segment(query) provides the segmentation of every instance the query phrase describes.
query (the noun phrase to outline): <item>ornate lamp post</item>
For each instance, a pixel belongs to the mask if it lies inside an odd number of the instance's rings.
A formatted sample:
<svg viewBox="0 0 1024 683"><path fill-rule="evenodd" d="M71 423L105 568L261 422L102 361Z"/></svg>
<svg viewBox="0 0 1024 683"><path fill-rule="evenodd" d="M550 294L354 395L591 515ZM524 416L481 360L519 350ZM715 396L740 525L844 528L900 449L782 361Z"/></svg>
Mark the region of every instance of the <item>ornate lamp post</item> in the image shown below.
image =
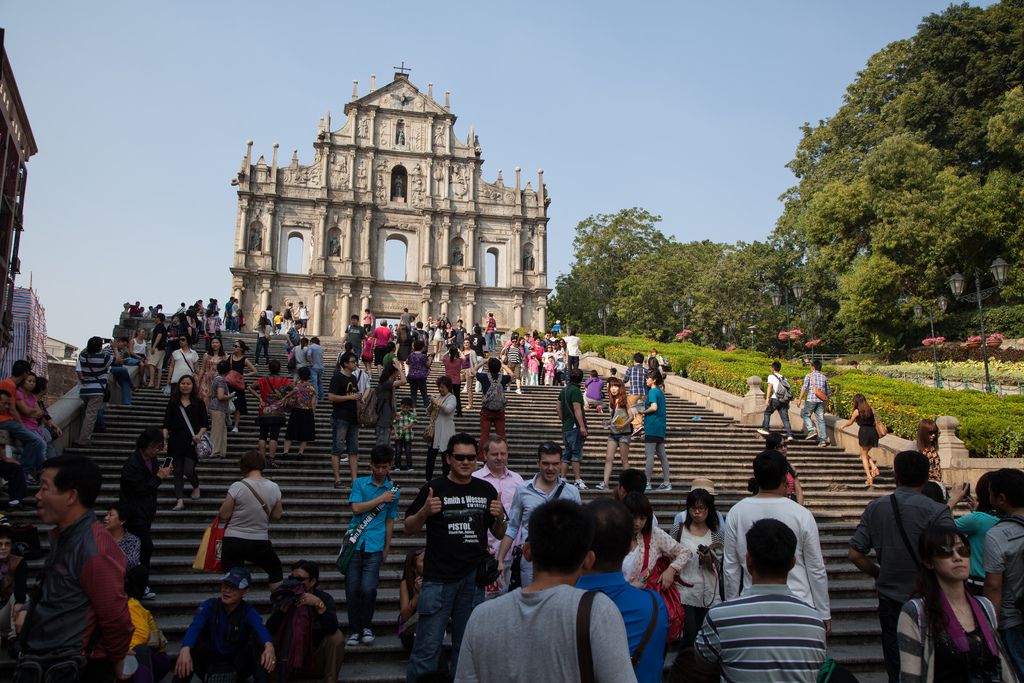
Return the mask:
<svg viewBox="0 0 1024 683"><path fill-rule="evenodd" d="M957 272L949 278L948 283L954 296L961 301L967 302L972 301L976 302L978 311L982 353L985 372L985 391L992 391L990 378L982 302L998 291L1005 282L1009 268L1009 264L1001 258L997 257L991 264L989 269L996 281L996 286L982 289L980 279L980 269L974 268L975 292L964 294L966 279L961 273Z"/></svg>
<svg viewBox="0 0 1024 683"><path fill-rule="evenodd" d="M793 312L793 307L789 301L789 289L785 287L774 287L770 294L773 305L777 307L783 304L786 315L787 327L791 326L791 316ZM799 282L792 285L792 293L797 304L804 294L804 286ZM792 358L792 340L789 340L789 357Z"/></svg>
<svg viewBox="0 0 1024 683"><path fill-rule="evenodd" d="M601 307L598 312L598 316L602 322L603 328L603 334L607 337L607 325L606 320L607 316L605 308Z"/></svg>
<svg viewBox="0 0 1024 683"><path fill-rule="evenodd" d="M925 308L919 303L914 305L914 312L915 318L920 319L925 312L927 316L930 326L930 331L932 342L934 377L934 386L937 388L942 388L943 384L938 364L937 355L937 346L935 342L934 314L931 307ZM948 300L943 296L939 296L937 300L937 306L941 313L945 313L948 306Z"/></svg>
<svg viewBox="0 0 1024 683"><path fill-rule="evenodd" d="M755 345L754 336L757 326L752 324L748 328L751 338L751 351L754 352L755 350Z"/></svg>

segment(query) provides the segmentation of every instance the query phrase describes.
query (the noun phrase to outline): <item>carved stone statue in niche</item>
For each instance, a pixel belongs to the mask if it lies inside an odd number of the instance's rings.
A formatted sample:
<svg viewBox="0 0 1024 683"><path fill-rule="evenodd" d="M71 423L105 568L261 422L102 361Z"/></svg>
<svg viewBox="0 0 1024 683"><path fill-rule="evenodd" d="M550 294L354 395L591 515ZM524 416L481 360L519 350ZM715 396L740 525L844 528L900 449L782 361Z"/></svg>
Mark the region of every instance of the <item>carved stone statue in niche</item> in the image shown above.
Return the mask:
<svg viewBox="0 0 1024 683"><path fill-rule="evenodd" d="M341 246L340 241L337 234L332 234L328 244L328 257L340 257L341 251Z"/></svg>
<svg viewBox="0 0 1024 683"><path fill-rule="evenodd" d="M261 226L251 226L249 233L249 251L258 252L262 251L262 230Z"/></svg>
<svg viewBox="0 0 1024 683"><path fill-rule="evenodd" d="M443 146L444 144L445 128L443 124L437 124L434 130L433 141L435 146Z"/></svg>
<svg viewBox="0 0 1024 683"><path fill-rule="evenodd" d="M455 193L460 199L466 196L468 189L464 170L458 165L452 165L452 171Z"/></svg>
<svg viewBox="0 0 1024 683"><path fill-rule="evenodd" d="M535 259L533 255L532 251L527 251L522 258L522 267L523 271L532 272L535 268Z"/></svg>
<svg viewBox="0 0 1024 683"><path fill-rule="evenodd" d="M367 138L369 129L368 123L368 119L362 118L359 123L358 134L360 138Z"/></svg>
<svg viewBox="0 0 1024 683"><path fill-rule="evenodd" d="M412 186L414 194L413 200L417 205L423 201L424 189L424 173L421 165L417 163L414 168L412 178Z"/></svg>
<svg viewBox="0 0 1024 683"><path fill-rule="evenodd" d="M457 244L452 247L450 263L454 266L464 266L464 258L463 254L462 245Z"/></svg>
<svg viewBox="0 0 1024 683"><path fill-rule="evenodd" d="M393 179L392 198L405 198L405 182L403 176L396 173Z"/></svg>
<svg viewBox="0 0 1024 683"><path fill-rule="evenodd" d="M405 134L405 125L403 120L399 120L396 124L395 133L395 144L397 145L404 146L406 141Z"/></svg>

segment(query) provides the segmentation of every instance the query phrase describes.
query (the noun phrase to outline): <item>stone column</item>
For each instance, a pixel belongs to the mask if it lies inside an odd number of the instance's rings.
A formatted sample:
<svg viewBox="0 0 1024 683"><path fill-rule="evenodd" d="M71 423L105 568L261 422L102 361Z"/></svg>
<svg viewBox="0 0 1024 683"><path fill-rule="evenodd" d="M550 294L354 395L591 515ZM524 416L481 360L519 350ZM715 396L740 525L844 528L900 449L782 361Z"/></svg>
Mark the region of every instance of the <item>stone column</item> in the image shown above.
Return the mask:
<svg viewBox="0 0 1024 683"><path fill-rule="evenodd" d="M475 317L475 294L471 291L465 293L465 295L463 318L466 324L467 329L472 329Z"/></svg>
<svg viewBox="0 0 1024 683"><path fill-rule="evenodd" d="M244 196L238 198L238 222L236 230L236 241L235 248L236 252L245 252L248 248L248 237L249 209L250 205L249 198Z"/></svg>
<svg viewBox="0 0 1024 683"><path fill-rule="evenodd" d="M442 237L441 252L439 261L442 266L451 266L451 224L450 219L447 215L442 218Z"/></svg>
<svg viewBox="0 0 1024 683"><path fill-rule="evenodd" d="M369 284L364 284L361 295L361 309L358 313L361 321L363 312L371 307L371 292Z"/></svg>
<svg viewBox="0 0 1024 683"><path fill-rule="evenodd" d="M510 266L507 271L510 275L515 274L521 274L517 277L508 277L508 286L521 286L522 282L522 233L523 227L521 222L517 220L513 223L510 250L511 261Z"/></svg>
<svg viewBox="0 0 1024 683"><path fill-rule="evenodd" d="M321 325L323 318L323 291L318 291L314 293L313 302L313 309L311 313L311 326L312 334L318 335L322 334Z"/></svg>
<svg viewBox="0 0 1024 683"><path fill-rule="evenodd" d="M751 376L747 378L748 391L743 398L741 419L740 420L741 424L752 425L761 424L763 419L764 405L765 397L764 392L761 388L762 381L759 376Z"/></svg>
<svg viewBox="0 0 1024 683"><path fill-rule="evenodd" d="M423 322L425 326L427 319L430 315L431 290L425 287L421 292L420 310L419 321Z"/></svg>
<svg viewBox="0 0 1024 683"><path fill-rule="evenodd" d="M310 272L313 274L323 274L325 271L325 263L327 234L328 212L327 206L319 205L317 209L318 221L317 226L314 231L310 246Z"/></svg>
<svg viewBox="0 0 1024 683"><path fill-rule="evenodd" d="M340 302L337 313L338 319L336 327L337 331L336 336L343 336L352 313L351 308L351 301L352 295L350 291L344 291L340 296ZM361 349L356 352L361 354Z"/></svg>
<svg viewBox="0 0 1024 683"><path fill-rule="evenodd" d="M537 273L543 277L542 286L546 286L547 258L547 244L546 223L541 222L537 224L537 247L538 251L537 264Z"/></svg>
<svg viewBox="0 0 1024 683"><path fill-rule="evenodd" d="M546 301L543 297L539 296L538 297L536 312L536 317L534 322L538 331L544 332L547 330L546 315Z"/></svg>
<svg viewBox="0 0 1024 683"><path fill-rule="evenodd" d="M515 295L513 302L513 327L518 328L523 327L523 301L520 295Z"/></svg>
<svg viewBox="0 0 1024 683"><path fill-rule="evenodd" d="M259 301L260 307L260 311L265 311L269 308L271 291L269 288L263 288L260 292L260 297ZM250 330L255 326L256 321L255 320L250 323Z"/></svg>
<svg viewBox="0 0 1024 683"><path fill-rule="evenodd" d="M267 218L265 225L263 226L264 234L264 238L262 242L262 253L273 255L276 244L271 242L275 235L273 230L276 205L273 200L269 200L266 204ZM271 269L277 264L273 264L273 257L271 257Z"/></svg>
<svg viewBox="0 0 1024 683"><path fill-rule="evenodd" d="M939 430L938 451L941 465L944 471L949 470L952 466L953 461L970 457L969 451L956 433L960 421L954 416L938 416L935 421Z"/></svg>
<svg viewBox="0 0 1024 683"><path fill-rule="evenodd" d="M471 269L475 268L476 244L476 224L474 220L470 220L466 222L467 233L466 246L465 263L467 268ZM474 283L477 281L474 278Z"/></svg>
<svg viewBox="0 0 1024 683"><path fill-rule="evenodd" d="M360 261L363 265L360 270L360 274L364 276L371 276L371 272L370 265L372 258L370 250L371 239L372 213L372 209L368 208L364 210L361 230Z"/></svg>

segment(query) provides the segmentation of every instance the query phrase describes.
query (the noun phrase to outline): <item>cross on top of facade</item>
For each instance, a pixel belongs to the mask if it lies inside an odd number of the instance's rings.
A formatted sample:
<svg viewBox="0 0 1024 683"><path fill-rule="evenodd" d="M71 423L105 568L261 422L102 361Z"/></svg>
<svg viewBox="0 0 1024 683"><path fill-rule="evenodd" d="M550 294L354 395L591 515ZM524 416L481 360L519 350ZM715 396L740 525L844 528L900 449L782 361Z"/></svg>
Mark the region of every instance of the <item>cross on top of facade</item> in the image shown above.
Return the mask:
<svg viewBox="0 0 1024 683"><path fill-rule="evenodd" d="M404 65L404 60L403 60L400 67L393 67L398 74L408 75L409 72L411 72L411 68Z"/></svg>

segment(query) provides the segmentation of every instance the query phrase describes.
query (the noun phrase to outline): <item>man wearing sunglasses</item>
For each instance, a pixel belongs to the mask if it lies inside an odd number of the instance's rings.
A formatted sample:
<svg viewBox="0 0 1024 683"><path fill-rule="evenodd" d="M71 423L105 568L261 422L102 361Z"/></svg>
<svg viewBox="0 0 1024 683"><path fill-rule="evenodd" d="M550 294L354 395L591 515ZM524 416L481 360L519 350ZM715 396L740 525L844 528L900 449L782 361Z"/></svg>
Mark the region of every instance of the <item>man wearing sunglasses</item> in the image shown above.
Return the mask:
<svg viewBox="0 0 1024 683"><path fill-rule="evenodd" d="M450 617L452 622L452 650L450 673L455 674L463 635L471 611L484 600L484 587L494 580L484 568L491 557L488 552L487 531L499 538L505 536L507 519L497 492L491 483L472 476L476 468L477 441L467 433L456 433L449 442L446 452L450 469L447 476L431 480L424 485L408 509L404 524L406 535L414 535L426 526L426 544L423 579L419 602L419 616L415 641L407 669L407 683L413 683L426 674L437 672L445 631Z"/></svg>

